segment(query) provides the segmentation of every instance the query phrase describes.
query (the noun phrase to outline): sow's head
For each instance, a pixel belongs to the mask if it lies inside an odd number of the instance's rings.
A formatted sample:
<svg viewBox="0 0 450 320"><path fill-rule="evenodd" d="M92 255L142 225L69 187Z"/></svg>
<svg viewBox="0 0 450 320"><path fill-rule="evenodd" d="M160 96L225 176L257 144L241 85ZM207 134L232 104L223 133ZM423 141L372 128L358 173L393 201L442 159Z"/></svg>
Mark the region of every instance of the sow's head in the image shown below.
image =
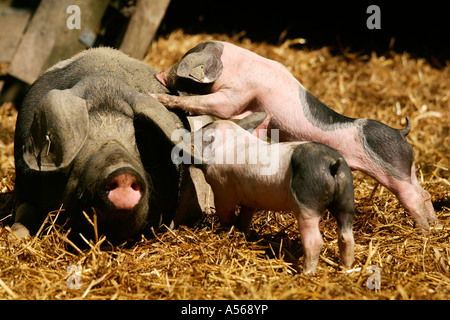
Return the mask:
<svg viewBox="0 0 450 320"><path fill-rule="evenodd" d="M41 100L35 110L29 133L23 145L23 159L29 168L42 174L63 173L66 177L67 181L61 202L69 218L69 225L77 235L80 231L87 238L93 238L94 229L88 222L83 212L92 216L96 213L98 232L105 235L110 242L120 243L138 234L154 221L159 221L161 217L150 209L153 187L152 177L145 170L136 141L134 123L137 117L147 117L156 126L169 136L172 130L171 122L161 116L161 110L151 105L155 100L145 95L134 92L131 97L115 96L114 92L98 90L90 93L93 99L84 99L77 96L70 90L54 90L47 93Z"/></svg>

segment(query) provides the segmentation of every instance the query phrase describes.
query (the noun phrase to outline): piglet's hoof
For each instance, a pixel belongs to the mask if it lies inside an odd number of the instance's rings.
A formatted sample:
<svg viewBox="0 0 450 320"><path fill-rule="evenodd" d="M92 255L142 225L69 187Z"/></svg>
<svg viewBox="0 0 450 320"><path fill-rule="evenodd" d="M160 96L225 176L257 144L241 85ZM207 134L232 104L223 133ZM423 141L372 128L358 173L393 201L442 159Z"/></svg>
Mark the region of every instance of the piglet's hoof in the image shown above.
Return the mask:
<svg viewBox="0 0 450 320"><path fill-rule="evenodd" d="M415 227L425 234L431 234L441 232L443 231L444 226L441 221L438 221L437 219L428 223L427 229L422 226L417 224L415 224Z"/></svg>

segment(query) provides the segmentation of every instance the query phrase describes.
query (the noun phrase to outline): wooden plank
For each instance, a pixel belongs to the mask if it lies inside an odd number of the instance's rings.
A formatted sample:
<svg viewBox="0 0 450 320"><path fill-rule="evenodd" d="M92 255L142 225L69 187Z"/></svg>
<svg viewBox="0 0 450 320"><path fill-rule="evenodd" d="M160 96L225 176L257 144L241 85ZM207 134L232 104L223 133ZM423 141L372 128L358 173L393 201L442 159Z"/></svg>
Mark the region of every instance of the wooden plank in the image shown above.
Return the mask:
<svg viewBox="0 0 450 320"><path fill-rule="evenodd" d="M31 16L31 11L29 10L18 9L8 8L2 8L0 11L0 62L10 62L12 59L17 46L22 35L25 29Z"/></svg>
<svg viewBox="0 0 450 320"><path fill-rule="evenodd" d="M56 41L60 29L64 27L66 18L61 14L67 6L68 1L48 0L42 0L31 21L27 31L23 36L18 49L14 57L8 70L9 74L29 84L35 81L41 72L46 61Z"/></svg>
<svg viewBox="0 0 450 320"><path fill-rule="evenodd" d="M23 81L29 84L33 83L43 71L59 61L67 58L87 47L78 40L82 33L87 29L94 31L99 23L109 2L108 0L41 0L39 5L30 22L26 32L23 36L12 60L8 72L10 75ZM80 7L81 29L69 29L67 25L67 21L71 14L66 12L68 7L74 4Z"/></svg>
<svg viewBox="0 0 450 320"><path fill-rule="evenodd" d="M124 37L120 46L120 50L135 58L140 59L144 58L149 46L155 35L164 16L170 1L171 0L138 0L137 3L136 10L131 19Z"/></svg>

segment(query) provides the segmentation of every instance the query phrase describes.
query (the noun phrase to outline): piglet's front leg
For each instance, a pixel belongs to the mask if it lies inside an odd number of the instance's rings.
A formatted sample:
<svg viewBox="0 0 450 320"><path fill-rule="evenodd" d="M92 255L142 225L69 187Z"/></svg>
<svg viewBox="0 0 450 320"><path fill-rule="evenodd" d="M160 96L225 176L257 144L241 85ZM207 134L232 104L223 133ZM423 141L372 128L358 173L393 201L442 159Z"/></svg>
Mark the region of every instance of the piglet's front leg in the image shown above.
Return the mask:
<svg viewBox="0 0 450 320"><path fill-rule="evenodd" d="M237 114L241 111L239 106L232 102L225 93L220 91L213 93L204 95L186 96L177 96L165 94L148 93L151 96L163 104L168 108L178 108L186 111L192 114L199 115L207 114L224 119L228 119Z"/></svg>
<svg viewBox="0 0 450 320"><path fill-rule="evenodd" d="M240 230L244 232L248 232L253 217L256 210L253 208L248 207L244 206L241 206L239 215L238 215L236 219L235 226Z"/></svg>

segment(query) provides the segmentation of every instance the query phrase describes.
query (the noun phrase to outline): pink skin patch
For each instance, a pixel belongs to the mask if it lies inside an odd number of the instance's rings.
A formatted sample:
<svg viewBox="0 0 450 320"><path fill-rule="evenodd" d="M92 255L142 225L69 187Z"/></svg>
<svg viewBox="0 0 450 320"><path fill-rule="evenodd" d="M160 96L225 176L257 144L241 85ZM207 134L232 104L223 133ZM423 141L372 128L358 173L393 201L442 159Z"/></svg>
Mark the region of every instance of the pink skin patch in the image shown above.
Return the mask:
<svg viewBox="0 0 450 320"><path fill-rule="evenodd" d="M117 209L122 210L130 210L134 208L138 203L141 197L140 191L141 187L137 181L135 177L125 174L123 174L116 177L105 187L108 192L108 197L111 202L115 205Z"/></svg>

